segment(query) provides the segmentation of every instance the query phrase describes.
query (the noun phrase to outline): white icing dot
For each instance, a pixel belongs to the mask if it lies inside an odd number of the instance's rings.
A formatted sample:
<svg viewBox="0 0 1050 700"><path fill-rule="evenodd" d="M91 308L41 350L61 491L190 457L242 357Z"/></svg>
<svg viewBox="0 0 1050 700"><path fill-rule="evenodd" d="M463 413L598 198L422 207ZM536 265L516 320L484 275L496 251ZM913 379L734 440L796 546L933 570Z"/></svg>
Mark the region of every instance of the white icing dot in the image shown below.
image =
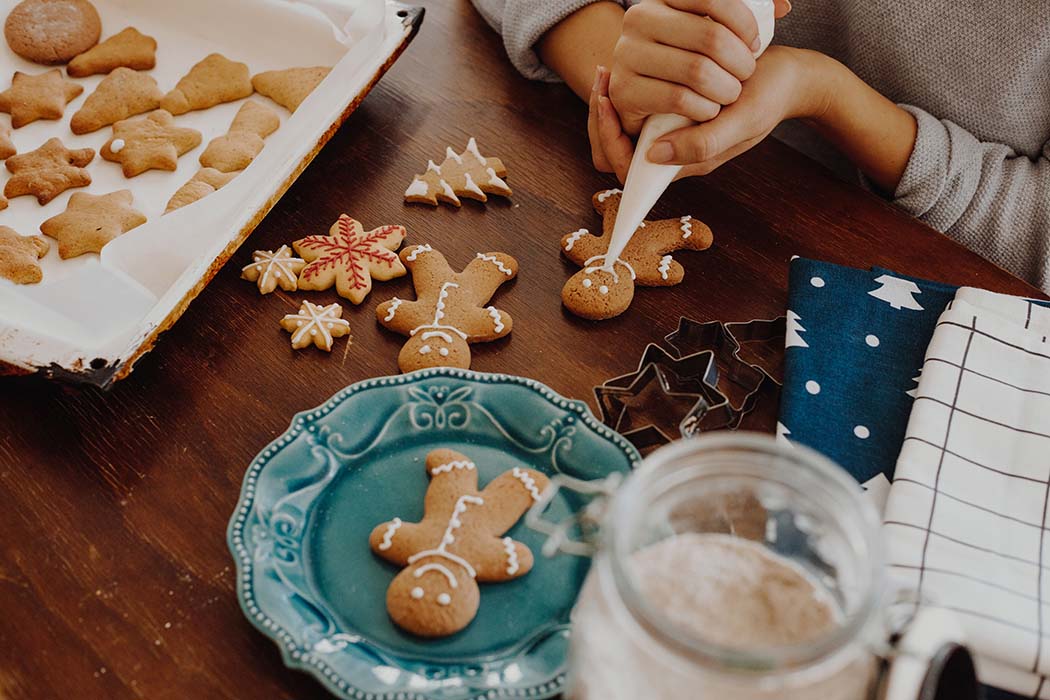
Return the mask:
<svg viewBox="0 0 1050 700"><path fill-rule="evenodd" d="M588 279L584 279L582 283L583 287L586 288L590 288L593 284L592 280Z"/></svg>
<svg viewBox="0 0 1050 700"><path fill-rule="evenodd" d="M872 334L866 335L865 341L867 345L874 348L879 346L880 342L879 338Z"/></svg>
<svg viewBox="0 0 1050 700"><path fill-rule="evenodd" d="M451 601L450 595L446 593L442 593L437 596L437 601L439 605L446 606L450 605Z"/></svg>
<svg viewBox="0 0 1050 700"><path fill-rule="evenodd" d="M866 439L870 436L870 432L867 426L859 425L854 428L854 432L855 436L861 439Z"/></svg>
<svg viewBox="0 0 1050 700"><path fill-rule="evenodd" d="M312 336L316 336L317 334L317 329L310 329L310 335Z"/></svg>
<svg viewBox="0 0 1050 700"><path fill-rule="evenodd" d="M609 294L609 289L607 285L600 285L599 290L600 294L605 295Z"/></svg>
<svg viewBox="0 0 1050 700"><path fill-rule="evenodd" d="M298 320L296 324L297 327L302 327L304 322L302 320Z"/></svg>
<svg viewBox="0 0 1050 700"><path fill-rule="evenodd" d="M330 322L326 324L326 327L330 330L334 328L334 324Z"/></svg>
<svg viewBox="0 0 1050 700"><path fill-rule="evenodd" d="M448 356L449 354L449 349L444 347L443 347L439 349L439 354L444 357Z"/></svg>
<svg viewBox="0 0 1050 700"><path fill-rule="evenodd" d="M119 153L126 145L124 140L119 138L113 140L110 145L110 149L112 153Z"/></svg>
<svg viewBox="0 0 1050 700"><path fill-rule="evenodd" d="M279 279L282 277L282 273L278 270L274 272L276 278Z"/></svg>
<svg viewBox="0 0 1050 700"><path fill-rule="evenodd" d="M411 592L411 597L414 599L419 600L424 597L424 590L420 587L414 587Z"/></svg>
<svg viewBox="0 0 1050 700"><path fill-rule="evenodd" d="M821 390L819 383L813 380L806 381L805 387L808 393L814 395L818 394Z"/></svg>
<svg viewBox="0 0 1050 700"><path fill-rule="evenodd" d="M821 288L825 286L825 282L822 278L818 276L813 276L810 281L811 285L817 288Z"/></svg>

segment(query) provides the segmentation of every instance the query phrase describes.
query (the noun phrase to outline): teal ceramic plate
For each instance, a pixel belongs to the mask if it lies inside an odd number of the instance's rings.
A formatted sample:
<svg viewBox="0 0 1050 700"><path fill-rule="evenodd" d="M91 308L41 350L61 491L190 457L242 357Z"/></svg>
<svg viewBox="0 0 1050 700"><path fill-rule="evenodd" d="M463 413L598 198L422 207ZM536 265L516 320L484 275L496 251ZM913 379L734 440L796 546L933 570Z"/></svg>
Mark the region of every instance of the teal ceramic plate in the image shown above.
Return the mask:
<svg viewBox="0 0 1050 700"><path fill-rule="evenodd" d="M367 541L372 528L396 515L408 520L420 519L427 480L423 462L428 451L443 446L462 452L477 464L482 485L509 468L522 467L589 480L629 470L640 460L636 449L593 417L584 403L563 398L538 382L518 377L442 368L360 382L345 389L316 409L296 415L290 428L256 458L245 476L239 503L228 527L228 542L237 564L239 601L250 621L280 646L286 665L311 672L338 696L360 700L467 700L510 697L542 698L558 694L564 682L569 632L569 615L590 560L564 555L546 559L540 553L543 537L520 522L507 534L531 547L537 559L530 574L510 582L482 585L479 614L463 632L440 640L423 640L398 630L386 615L385 591L398 569L373 555ZM583 505L562 489L549 507L546 517L560 521Z"/></svg>

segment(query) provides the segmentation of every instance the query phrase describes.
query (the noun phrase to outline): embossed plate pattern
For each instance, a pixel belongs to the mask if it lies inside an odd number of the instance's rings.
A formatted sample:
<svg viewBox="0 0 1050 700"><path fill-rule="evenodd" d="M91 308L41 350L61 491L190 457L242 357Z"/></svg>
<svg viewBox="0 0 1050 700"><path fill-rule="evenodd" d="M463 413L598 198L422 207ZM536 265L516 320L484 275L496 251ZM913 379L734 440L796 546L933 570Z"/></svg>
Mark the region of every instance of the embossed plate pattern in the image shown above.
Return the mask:
<svg viewBox="0 0 1050 700"><path fill-rule="evenodd" d="M367 542L371 528L395 515L418 520L427 483L423 461L432 448L448 447L467 454L477 465L482 486L503 471L518 466L590 480L633 468L640 456L623 438L599 423L582 402L565 399L538 382L518 377L442 368L365 381L348 387L316 409L296 415L289 430L263 450L246 473L239 503L228 527L228 542L238 567L238 594L242 608L253 624L277 643L288 666L310 671L338 696L360 700L468 700L511 697L541 698L558 694L564 683L570 612L590 561L566 555L549 559L539 555L543 538L519 522L508 534L528 545L538 557L530 574L509 583L483 585L479 615L463 632L441 640L421 640L392 625L385 611L385 590L398 569L372 555ZM547 511L552 518L565 517L581 506L573 493L559 494Z"/></svg>

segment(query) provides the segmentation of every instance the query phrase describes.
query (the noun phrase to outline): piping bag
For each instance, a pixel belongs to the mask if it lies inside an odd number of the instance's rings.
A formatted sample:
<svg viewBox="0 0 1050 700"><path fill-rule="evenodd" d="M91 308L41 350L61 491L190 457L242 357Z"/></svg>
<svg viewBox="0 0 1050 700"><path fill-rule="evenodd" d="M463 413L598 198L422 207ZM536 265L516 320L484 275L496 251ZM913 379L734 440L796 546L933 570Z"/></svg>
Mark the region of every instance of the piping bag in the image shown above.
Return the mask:
<svg viewBox="0 0 1050 700"><path fill-rule="evenodd" d="M690 118L672 114L656 114L648 117L643 124L624 186L619 208L602 269L612 271L621 254L635 232L661 196L683 167L676 165L655 164L648 160L647 154L654 141L672 131L695 124ZM774 0L742 0L753 13L758 23L761 46L754 54L757 59L770 44L774 34Z"/></svg>

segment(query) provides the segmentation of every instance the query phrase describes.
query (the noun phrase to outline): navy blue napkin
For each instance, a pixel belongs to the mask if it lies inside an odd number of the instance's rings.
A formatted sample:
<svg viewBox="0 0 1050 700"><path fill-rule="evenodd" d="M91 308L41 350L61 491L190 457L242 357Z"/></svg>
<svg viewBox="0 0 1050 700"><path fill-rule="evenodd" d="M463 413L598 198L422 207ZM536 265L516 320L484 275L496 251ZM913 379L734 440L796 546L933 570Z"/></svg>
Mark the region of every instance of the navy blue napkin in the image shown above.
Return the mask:
<svg viewBox="0 0 1050 700"><path fill-rule="evenodd" d="M790 265L784 380L778 432L793 441L813 447L845 468L862 483L883 472L890 480L902 444L923 359L938 318L955 294L957 287L909 277L882 269L860 270L797 257Z"/></svg>

